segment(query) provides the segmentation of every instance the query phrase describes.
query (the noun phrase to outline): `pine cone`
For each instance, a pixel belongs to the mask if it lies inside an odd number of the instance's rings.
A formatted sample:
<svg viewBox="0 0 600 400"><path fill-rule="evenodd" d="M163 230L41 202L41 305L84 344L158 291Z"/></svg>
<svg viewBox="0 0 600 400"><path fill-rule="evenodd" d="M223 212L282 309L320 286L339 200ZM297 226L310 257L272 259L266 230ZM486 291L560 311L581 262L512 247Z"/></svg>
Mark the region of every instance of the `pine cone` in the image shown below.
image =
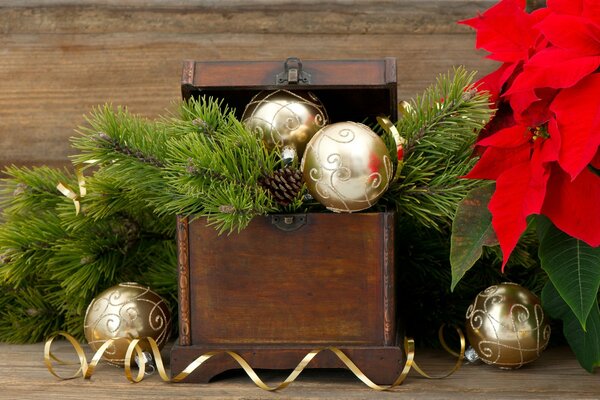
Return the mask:
<svg viewBox="0 0 600 400"><path fill-rule="evenodd" d="M284 207L292 203L302 188L302 174L300 170L289 167L286 167L275 171L270 176L266 176L259 180L259 184L268 191L277 202Z"/></svg>

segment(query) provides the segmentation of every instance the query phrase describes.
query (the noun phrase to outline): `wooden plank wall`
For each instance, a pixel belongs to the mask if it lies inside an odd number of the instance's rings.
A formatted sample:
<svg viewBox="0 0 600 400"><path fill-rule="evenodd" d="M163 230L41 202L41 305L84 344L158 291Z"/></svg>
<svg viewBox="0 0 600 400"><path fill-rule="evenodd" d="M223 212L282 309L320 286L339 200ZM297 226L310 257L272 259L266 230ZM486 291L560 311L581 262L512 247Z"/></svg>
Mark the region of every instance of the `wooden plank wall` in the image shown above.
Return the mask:
<svg viewBox="0 0 600 400"><path fill-rule="evenodd" d="M14 163L20 165L64 165L70 152L68 140L91 107L106 102L126 105L134 112L149 116L159 113L180 96L180 73L182 60L282 60L289 56L311 59L374 58L393 56L398 58L399 98L408 98L421 91L440 73L461 64L484 73L491 71L496 64L483 59L484 53L474 50L474 34L469 28L455 24L457 20L468 18L492 5L495 0L256 0L252 1L234 0L3 0L0 7L0 167Z"/></svg>

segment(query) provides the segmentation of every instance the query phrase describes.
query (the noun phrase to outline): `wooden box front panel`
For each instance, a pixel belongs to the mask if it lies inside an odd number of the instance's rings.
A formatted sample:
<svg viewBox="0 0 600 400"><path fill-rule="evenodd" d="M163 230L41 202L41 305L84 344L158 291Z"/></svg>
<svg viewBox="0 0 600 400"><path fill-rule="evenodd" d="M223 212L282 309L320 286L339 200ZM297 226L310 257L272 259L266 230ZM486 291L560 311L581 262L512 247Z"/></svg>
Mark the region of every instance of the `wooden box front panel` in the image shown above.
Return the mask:
<svg viewBox="0 0 600 400"><path fill-rule="evenodd" d="M189 224L189 304L191 344L310 344L391 345L395 339L393 280L393 215L389 213L369 213L365 214L308 214L305 225L293 232L282 231L271 223L271 217L258 217L243 232L219 236L213 227L207 227L204 220L197 220Z"/></svg>

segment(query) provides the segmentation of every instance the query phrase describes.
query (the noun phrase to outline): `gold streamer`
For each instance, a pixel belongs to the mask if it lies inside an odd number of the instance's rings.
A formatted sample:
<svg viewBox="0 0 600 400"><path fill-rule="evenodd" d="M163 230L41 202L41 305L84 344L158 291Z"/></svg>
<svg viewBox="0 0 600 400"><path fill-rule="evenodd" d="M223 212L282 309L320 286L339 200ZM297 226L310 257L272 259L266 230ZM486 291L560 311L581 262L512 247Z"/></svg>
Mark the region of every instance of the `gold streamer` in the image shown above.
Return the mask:
<svg viewBox="0 0 600 400"><path fill-rule="evenodd" d="M409 114L415 113L414 112L414 110L412 106L408 101L403 100L398 103L398 108L399 114L403 117Z"/></svg>
<svg viewBox="0 0 600 400"><path fill-rule="evenodd" d="M315 356L325 350L333 352L348 368L356 377L373 390L382 391L390 390L404 382L412 366L421 375L430 379L439 379L447 377L459 369L463 361L465 348L465 339L461 330L456 328L461 344L461 349L459 354L449 349L443 337L443 325L438 333L444 349L454 355L459 356L455 365L447 374L433 377L425 373L414 361L414 340L406 337L404 344L406 359L403 369L397 379L391 385L385 386L378 385L368 378L344 352L335 347L329 347L311 350L300 362L283 382L274 386L269 386L264 383L244 358L232 351L214 351L205 353L198 357L181 372L172 378L167 375L157 342L152 338L133 339L128 346L125 358L125 376L130 382L137 383L144 379L145 363L140 363L137 376L133 377L131 370L131 360L135 350L139 360L144 360L140 342L145 341L149 344L160 376L165 382L180 382L212 357L219 354L226 354L233 358L247 374L257 387L267 391L277 391L285 388L297 378ZM60 379L73 379L82 375L84 379L89 379L92 375L97 364L105 351L117 338L107 340L94 354L90 363L88 364L81 346L72 336L64 332L59 332L46 341L44 349L44 361L50 373ZM69 377L63 377L56 373L52 365L52 359L61 364L73 364L63 362L54 356L50 351L53 340L58 336L63 336L72 344L78 356L80 367L76 373Z"/></svg>
<svg viewBox="0 0 600 400"><path fill-rule="evenodd" d="M79 195L63 183L59 182L56 187L63 195L72 200L75 206L76 214L77 215L79 214L81 206L80 202L80 198L84 197L87 193L87 190L85 186L85 179L81 167L77 167L75 170L77 179L78 181Z"/></svg>
<svg viewBox="0 0 600 400"><path fill-rule="evenodd" d="M389 134L393 137L396 144L396 148L398 156L398 160L395 173L393 178L391 182L397 181L400 177L400 173L402 169L404 162L402 156L406 142L406 139L403 138L394 124L386 117L382 116L378 116L377 120L380 126Z"/></svg>
<svg viewBox="0 0 600 400"><path fill-rule="evenodd" d="M442 325L438 331L438 336L443 348L450 354L458 358L454 366L451 370L444 374L436 376L431 376L423 371L415 362L413 366L415 370L421 375L429 379L442 379L447 377L451 375L460 369L462 362L464 358L464 354L466 346L465 338L461 330L457 327L455 327L456 331L459 335L461 347L459 354L450 349L445 340L443 336L443 332L445 325Z"/></svg>

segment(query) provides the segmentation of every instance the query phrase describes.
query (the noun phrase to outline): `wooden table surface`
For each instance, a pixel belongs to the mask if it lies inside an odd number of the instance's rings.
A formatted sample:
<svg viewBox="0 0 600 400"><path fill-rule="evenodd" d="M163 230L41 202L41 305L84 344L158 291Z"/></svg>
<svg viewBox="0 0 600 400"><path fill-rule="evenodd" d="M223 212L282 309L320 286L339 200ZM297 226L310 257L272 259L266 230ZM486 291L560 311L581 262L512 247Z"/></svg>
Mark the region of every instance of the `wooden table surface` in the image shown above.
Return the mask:
<svg viewBox="0 0 600 400"><path fill-rule="evenodd" d="M552 399L600 399L600 373L590 374L581 368L568 348L555 348L547 350L535 363L514 371L506 371L482 364L466 364L454 375L442 380L429 380L421 377L413 370L402 385L388 392L377 392L367 387L346 370L306 370L288 388L275 393L266 392L256 387L241 370L226 373L207 385L179 383L175 384L163 383L155 373L137 384L131 384L125 378L123 369L101 363L90 381L80 378L68 381L60 381L49 373L43 363L43 343L29 345L0 344L0 399L45 399L49 398L72 399L164 399L183 398L222 399L389 399L395 398L412 399L531 399L535 398ZM454 363L444 352L417 349L415 360L429 374L442 373ZM260 371L259 375L270 384L281 382L289 372L275 371ZM52 349L59 355L68 356L68 345L59 342ZM164 355L168 360L168 351L163 351Z"/></svg>

